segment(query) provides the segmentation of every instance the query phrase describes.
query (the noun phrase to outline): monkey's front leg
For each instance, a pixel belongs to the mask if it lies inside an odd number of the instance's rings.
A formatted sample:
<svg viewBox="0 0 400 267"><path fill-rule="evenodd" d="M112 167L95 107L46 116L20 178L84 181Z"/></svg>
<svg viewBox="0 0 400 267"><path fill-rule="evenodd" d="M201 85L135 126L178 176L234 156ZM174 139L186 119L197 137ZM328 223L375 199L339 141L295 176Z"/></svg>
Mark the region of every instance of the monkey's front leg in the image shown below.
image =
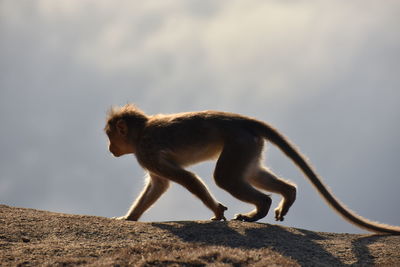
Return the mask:
<svg viewBox="0 0 400 267"><path fill-rule="evenodd" d="M133 203L131 207L125 216L119 217L115 219L126 220L137 221L146 210L151 207L162 194L168 189L169 185L169 180L159 176L152 174L148 174L147 182L144 189L139 196Z"/></svg>
<svg viewBox="0 0 400 267"><path fill-rule="evenodd" d="M224 205L216 201L200 178L194 174L186 170L171 164L170 165L166 165L162 167L163 172L163 176L167 177L171 180L183 186L200 199L208 208L214 212L214 216L210 219L215 221L226 220L224 213L227 209Z"/></svg>

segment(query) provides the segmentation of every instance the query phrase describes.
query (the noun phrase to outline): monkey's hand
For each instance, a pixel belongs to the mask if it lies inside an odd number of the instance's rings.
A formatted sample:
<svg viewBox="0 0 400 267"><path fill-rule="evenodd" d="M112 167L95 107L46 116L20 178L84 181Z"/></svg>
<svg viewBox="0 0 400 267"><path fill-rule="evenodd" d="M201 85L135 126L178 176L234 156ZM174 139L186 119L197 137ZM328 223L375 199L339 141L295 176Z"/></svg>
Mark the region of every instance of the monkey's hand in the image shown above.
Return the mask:
<svg viewBox="0 0 400 267"><path fill-rule="evenodd" d="M224 213L228 208L223 205L219 203L217 209L216 213L215 211L215 216L210 219L214 221L219 221L221 220L226 221L226 219L224 215Z"/></svg>
<svg viewBox="0 0 400 267"><path fill-rule="evenodd" d="M137 221L139 218L127 215L118 217L113 217L110 219L119 220L133 221Z"/></svg>
<svg viewBox="0 0 400 267"><path fill-rule="evenodd" d="M128 217L130 216L125 215L125 216L116 217L112 217L111 219L118 220L135 221L136 221L138 220Z"/></svg>
<svg viewBox="0 0 400 267"><path fill-rule="evenodd" d="M113 217L110 219L119 220L128 220L127 216L122 216L118 217Z"/></svg>

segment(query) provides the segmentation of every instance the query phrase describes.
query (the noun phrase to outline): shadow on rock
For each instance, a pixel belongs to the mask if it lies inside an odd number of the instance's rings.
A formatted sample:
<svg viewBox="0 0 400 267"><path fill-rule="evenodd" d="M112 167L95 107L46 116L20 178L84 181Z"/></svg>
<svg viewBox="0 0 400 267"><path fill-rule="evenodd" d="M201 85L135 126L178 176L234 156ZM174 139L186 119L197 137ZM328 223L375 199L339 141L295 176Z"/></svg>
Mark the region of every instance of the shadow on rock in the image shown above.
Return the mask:
<svg viewBox="0 0 400 267"><path fill-rule="evenodd" d="M250 224L246 224L241 233L234 228L229 226L229 222L211 222L207 223L189 222L178 222L174 225L161 223L153 223L152 225L168 231L184 241L189 242L203 243L209 245L213 245L245 249L254 249L269 248L285 256L292 258L302 265L325 265L346 266L341 260L327 251L314 240L321 240L326 238L317 233L309 231L301 230L296 233L290 232L283 227L266 224L256 223L253 228Z"/></svg>
<svg viewBox="0 0 400 267"><path fill-rule="evenodd" d="M358 260L355 264L356 265L375 265L375 259L368 248L368 245L375 243L377 241L382 238L386 237L388 235L374 235L372 236L362 237L357 239L352 242L352 246L353 252L356 256Z"/></svg>

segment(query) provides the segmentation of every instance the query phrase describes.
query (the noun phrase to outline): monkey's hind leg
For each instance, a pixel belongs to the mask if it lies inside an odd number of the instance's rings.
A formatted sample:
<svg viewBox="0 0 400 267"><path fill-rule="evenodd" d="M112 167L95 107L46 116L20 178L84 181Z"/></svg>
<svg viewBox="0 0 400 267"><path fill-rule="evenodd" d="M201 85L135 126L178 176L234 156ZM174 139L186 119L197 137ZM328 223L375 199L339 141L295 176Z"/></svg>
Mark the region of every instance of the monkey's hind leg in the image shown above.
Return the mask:
<svg viewBox="0 0 400 267"><path fill-rule="evenodd" d="M245 178L246 170L257 157L259 156L260 146L259 142L253 138L246 139L243 135L238 142L226 143L217 163L214 173L214 178L217 185L227 191L236 198L242 201L256 205L256 209L246 214L237 214L235 217L236 220L246 221L251 222L256 221L266 216L269 210L271 203L271 198L251 186Z"/></svg>
<svg viewBox="0 0 400 267"><path fill-rule="evenodd" d="M264 167L260 166L258 170L254 174L248 178L250 183L257 187L270 192L282 194L282 198L281 202L275 210L275 219L278 221L283 221L285 216L294 202L296 198L296 186L289 182L283 180L279 178L271 172Z"/></svg>

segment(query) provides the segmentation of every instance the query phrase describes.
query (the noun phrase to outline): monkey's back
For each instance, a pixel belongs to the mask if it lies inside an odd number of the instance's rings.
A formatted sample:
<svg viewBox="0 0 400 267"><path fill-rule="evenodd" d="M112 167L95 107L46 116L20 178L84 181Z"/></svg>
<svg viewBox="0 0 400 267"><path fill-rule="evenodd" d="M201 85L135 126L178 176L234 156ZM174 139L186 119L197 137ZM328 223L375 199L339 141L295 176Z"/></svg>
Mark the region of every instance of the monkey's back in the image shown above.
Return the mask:
<svg viewBox="0 0 400 267"><path fill-rule="evenodd" d="M215 111L204 111L200 112L192 112L169 115L157 115L151 116L145 128L142 133L138 148L138 153L142 153L140 158L148 158L153 160L161 155L169 155L171 159L183 165L188 165L209 159L213 159L219 156L225 142L229 139L259 135L248 126L254 119L235 114Z"/></svg>

